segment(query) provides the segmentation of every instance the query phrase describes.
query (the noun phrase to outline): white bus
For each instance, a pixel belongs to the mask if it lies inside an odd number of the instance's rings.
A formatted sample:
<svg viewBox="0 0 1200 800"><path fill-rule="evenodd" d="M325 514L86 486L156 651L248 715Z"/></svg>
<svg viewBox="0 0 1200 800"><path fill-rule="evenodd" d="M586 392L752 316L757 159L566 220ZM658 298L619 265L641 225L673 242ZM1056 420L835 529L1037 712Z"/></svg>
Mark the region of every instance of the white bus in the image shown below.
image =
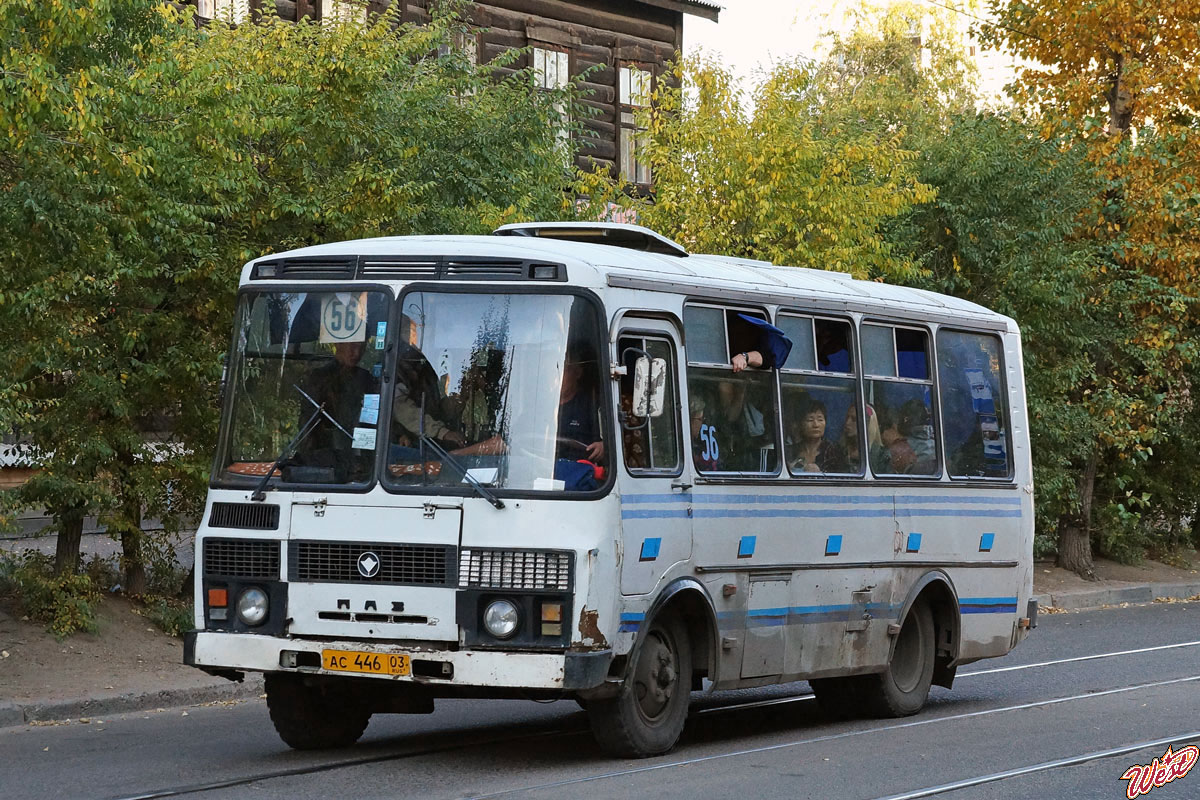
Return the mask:
<svg viewBox="0 0 1200 800"><path fill-rule="evenodd" d="M264 673L270 715L284 742L297 749L342 746L358 740L373 713L428 713L441 697L576 698L586 709L597 740L610 753L641 757L668 751L680 737L691 692L809 680L822 706L835 713L912 714L923 708L931 683L950 688L958 666L1009 652L1034 626L1032 480L1019 332L1014 321L963 300L822 271L692 253L643 227L611 224L542 223L506 226L495 235L380 238L312 247L254 260L243 270L219 440L204 517L196 536L195 626L186 638L185 662L236 680L248 671Z"/></svg>

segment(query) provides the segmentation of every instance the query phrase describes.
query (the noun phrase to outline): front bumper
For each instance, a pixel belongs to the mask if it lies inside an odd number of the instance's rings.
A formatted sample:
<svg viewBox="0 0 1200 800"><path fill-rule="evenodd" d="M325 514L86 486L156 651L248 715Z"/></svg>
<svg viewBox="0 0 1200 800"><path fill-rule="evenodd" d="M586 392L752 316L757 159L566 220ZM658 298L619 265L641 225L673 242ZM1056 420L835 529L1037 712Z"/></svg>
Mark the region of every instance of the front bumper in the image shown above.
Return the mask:
<svg viewBox="0 0 1200 800"><path fill-rule="evenodd" d="M238 671L269 672L288 672L418 683L431 686L436 685L504 689L544 689L570 691L593 688L604 682L613 654L611 650L552 653L506 652L487 650L444 651L357 641L311 641L253 634L195 630L185 633L184 663L207 671L229 675ZM414 665L414 674L393 677L330 671L317 666L283 666L293 662L320 664L323 649L349 650L385 654L408 654Z"/></svg>

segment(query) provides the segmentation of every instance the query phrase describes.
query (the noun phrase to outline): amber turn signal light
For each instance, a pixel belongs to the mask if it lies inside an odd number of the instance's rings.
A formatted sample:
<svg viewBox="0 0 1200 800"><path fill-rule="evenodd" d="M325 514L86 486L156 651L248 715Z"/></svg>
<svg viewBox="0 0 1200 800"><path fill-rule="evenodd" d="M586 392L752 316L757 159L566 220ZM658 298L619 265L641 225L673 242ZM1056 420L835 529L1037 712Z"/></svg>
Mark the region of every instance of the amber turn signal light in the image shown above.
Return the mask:
<svg viewBox="0 0 1200 800"><path fill-rule="evenodd" d="M210 588L208 591L208 603L210 607L226 607L228 604L228 593L226 588Z"/></svg>

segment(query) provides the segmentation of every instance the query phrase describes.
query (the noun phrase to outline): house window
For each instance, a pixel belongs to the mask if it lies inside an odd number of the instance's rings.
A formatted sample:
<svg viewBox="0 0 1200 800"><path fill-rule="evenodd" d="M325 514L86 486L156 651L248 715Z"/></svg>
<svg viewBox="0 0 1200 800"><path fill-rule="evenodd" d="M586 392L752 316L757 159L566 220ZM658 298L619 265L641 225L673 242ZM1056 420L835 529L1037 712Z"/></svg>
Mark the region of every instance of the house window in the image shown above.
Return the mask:
<svg viewBox="0 0 1200 800"><path fill-rule="evenodd" d="M218 20L230 24L241 24L249 17L250 7L249 0L197 0L197 8L196 13L199 18Z"/></svg>
<svg viewBox="0 0 1200 800"><path fill-rule="evenodd" d="M467 30L453 31L450 42L444 43L438 46L437 53L439 57L445 57L454 52L459 52L465 55L468 62L471 66L478 66L478 42L474 32Z"/></svg>
<svg viewBox="0 0 1200 800"><path fill-rule="evenodd" d="M548 90L561 90L567 87L570 79L569 64L569 56L567 52L534 47L532 54L532 62L537 88ZM558 102L555 106L562 124L557 132L558 139L564 144L569 138L569 120L565 104Z"/></svg>
<svg viewBox="0 0 1200 800"><path fill-rule="evenodd" d="M367 0L320 0L319 5L321 20L337 20L365 24L367 20Z"/></svg>
<svg viewBox="0 0 1200 800"><path fill-rule="evenodd" d="M638 110L650 107L652 87L652 73L633 65L627 65L620 68L618 76L619 86L619 153L621 177L627 182L637 184L649 184L651 180L650 166L645 154L646 142L645 129L638 127L636 117Z"/></svg>

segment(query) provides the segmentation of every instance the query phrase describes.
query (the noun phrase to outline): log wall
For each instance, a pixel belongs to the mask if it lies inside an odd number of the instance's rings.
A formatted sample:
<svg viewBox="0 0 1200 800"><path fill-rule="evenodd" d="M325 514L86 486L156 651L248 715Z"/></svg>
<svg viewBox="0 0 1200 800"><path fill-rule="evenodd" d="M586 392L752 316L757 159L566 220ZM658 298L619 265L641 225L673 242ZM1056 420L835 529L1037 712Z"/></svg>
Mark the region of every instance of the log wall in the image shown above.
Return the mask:
<svg viewBox="0 0 1200 800"><path fill-rule="evenodd" d="M509 49L537 46L568 52L571 76L587 74L582 85L588 93L584 103L595 115L583 122L586 131L578 161L581 167L593 161L615 171L619 156L617 150L619 143L617 70L620 65L631 61L658 74L682 47L683 13L632 0L504 0L473 3L466 14L471 25L478 29L478 51L480 63L487 63ZM422 24L429 21L429 0L369 0L368 11L381 14L395 3L401 4L401 21ZM321 0L251 0L256 5L273 2L280 18L291 22L306 17L318 19ZM498 77L529 65L529 56L523 56L517 63L496 70Z"/></svg>

